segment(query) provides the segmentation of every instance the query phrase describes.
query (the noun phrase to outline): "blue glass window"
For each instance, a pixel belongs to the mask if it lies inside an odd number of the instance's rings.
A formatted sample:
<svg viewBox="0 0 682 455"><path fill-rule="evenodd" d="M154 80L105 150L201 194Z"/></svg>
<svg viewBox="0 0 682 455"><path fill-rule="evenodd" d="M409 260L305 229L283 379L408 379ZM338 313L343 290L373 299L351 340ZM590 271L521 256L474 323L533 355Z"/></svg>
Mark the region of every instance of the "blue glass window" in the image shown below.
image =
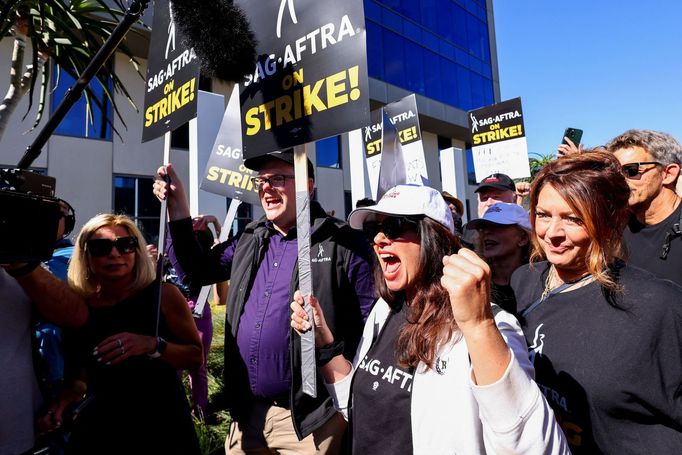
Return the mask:
<svg viewBox="0 0 682 455"><path fill-rule="evenodd" d="M454 41L454 27L455 17L453 17L453 13L454 9L449 0L438 0L437 5L437 33L441 36L450 41Z"/></svg>
<svg viewBox="0 0 682 455"><path fill-rule="evenodd" d="M404 39L398 35L385 29L383 31L384 55L384 72L386 81L400 87L405 87L405 72L406 74L405 64L406 60L404 55L403 46Z"/></svg>
<svg viewBox="0 0 682 455"><path fill-rule="evenodd" d="M440 47L441 40L435 35L425 30L422 30L422 43L428 48L434 51L438 52Z"/></svg>
<svg viewBox="0 0 682 455"><path fill-rule="evenodd" d="M113 208L115 213L123 213L133 218L138 226L142 231L147 241L155 243L158 241L159 224L160 216L160 203L149 189L153 183L153 179L148 177L140 177L114 176L114 183Z"/></svg>
<svg viewBox="0 0 682 455"><path fill-rule="evenodd" d="M385 80L384 71L384 58L382 32L382 28L378 25L371 21L366 21L367 54L372 57L367 59L369 76L381 80Z"/></svg>
<svg viewBox="0 0 682 455"><path fill-rule="evenodd" d="M425 94L424 80L424 72L425 70L422 55L425 50L423 47L410 41L404 40L404 49L406 61L406 72L405 76L406 84L405 88L413 92L421 94Z"/></svg>
<svg viewBox="0 0 682 455"><path fill-rule="evenodd" d="M320 140L316 142L316 166L336 168L341 168L340 142L338 136L333 136L328 138Z"/></svg>
<svg viewBox="0 0 682 455"><path fill-rule="evenodd" d="M364 3L365 18L379 22L381 21L381 12L382 8L377 4L373 1L369 0L366 0Z"/></svg>
<svg viewBox="0 0 682 455"><path fill-rule="evenodd" d="M88 138L111 140L111 127L106 120L111 118L112 112L111 105L104 94L104 90L98 81L92 80L89 86L94 93L94 99L91 99L91 115L87 112L85 94L73 105L55 131L56 134ZM51 104L52 112L56 109L66 94L67 90L74 84L75 80L63 70L58 71L55 64L52 71L53 75L52 83L54 88L51 98ZM113 85L109 83L109 90ZM59 80L56 79L59 73Z"/></svg>
<svg viewBox="0 0 682 455"><path fill-rule="evenodd" d="M421 8L421 24L427 29L433 31L437 31L437 22L438 12L436 4L436 0L423 0L419 2L414 2L420 4Z"/></svg>
<svg viewBox="0 0 682 455"><path fill-rule="evenodd" d="M457 5L453 5L453 13L454 21L452 25L454 37L452 41L457 45L467 50L467 39L466 16L469 16L464 9Z"/></svg>
<svg viewBox="0 0 682 455"><path fill-rule="evenodd" d="M465 107L460 105L458 94L458 81L456 64L446 59L441 58L441 68L442 94L440 100L447 104L465 109Z"/></svg>
<svg viewBox="0 0 682 455"><path fill-rule="evenodd" d="M468 41L467 46L471 54L475 55L476 57L483 58L482 43L481 37L483 34L483 24L473 16L470 14L466 14L466 29Z"/></svg>
<svg viewBox="0 0 682 455"><path fill-rule="evenodd" d="M403 34L408 38L416 42L422 42L422 31L421 27L412 22L407 20L403 20Z"/></svg>
<svg viewBox="0 0 682 455"><path fill-rule="evenodd" d="M479 75L474 73L470 73L471 96L472 102L472 108L482 107L486 105L484 91L484 81L483 77Z"/></svg>
<svg viewBox="0 0 682 455"><path fill-rule="evenodd" d="M466 69L456 64L457 72L457 82L458 102L459 100L458 106L465 110L470 110L472 107L471 95L470 72Z"/></svg>
<svg viewBox="0 0 682 455"><path fill-rule="evenodd" d="M409 0L365 0L367 17L368 65L370 76L465 110L489 104L493 102L492 69L490 65L490 54L485 1L473 0L425 0L417 2Z"/></svg>
<svg viewBox="0 0 682 455"><path fill-rule="evenodd" d="M402 33L402 23L403 21L400 16L394 13L387 9L383 9L382 14L382 24L386 27L393 30L398 33Z"/></svg>
<svg viewBox="0 0 682 455"><path fill-rule="evenodd" d="M435 53L424 49L423 54L425 90L425 95L430 98L437 100L443 100L442 87L443 85L447 85L447 80L442 83L441 70L441 58Z"/></svg>
<svg viewBox="0 0 682 455"><path fill-rule="evenodd" d="M420 22L421 18L421 13L420 8L419 1L411 0L401 0L399 12L413 21Z"/></svg>

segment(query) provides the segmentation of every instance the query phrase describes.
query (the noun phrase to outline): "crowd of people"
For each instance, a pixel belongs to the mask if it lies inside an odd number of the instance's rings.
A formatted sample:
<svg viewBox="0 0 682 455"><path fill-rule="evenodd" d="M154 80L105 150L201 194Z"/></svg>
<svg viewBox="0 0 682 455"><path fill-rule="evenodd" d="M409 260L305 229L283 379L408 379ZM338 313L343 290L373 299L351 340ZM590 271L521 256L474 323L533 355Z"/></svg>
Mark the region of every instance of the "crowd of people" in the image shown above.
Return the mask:
<svg viewBox="0 0 682 455"><path fill-rule="evenodd" d="M5 300L5 315L0 321L0 454L33 453L39 433L54 434L68 428L69 440L62 439L52 453L201 453L191 419L206 412L205 363L210 337L210 310L193 319L192 310L202 285L231 282L226 298L224 400L232 418L225 444L227 454L284 453L416 453L514 454L682 453L682 200L676 191L682 162L682 146L668 134L646 130L629 130L594 150L569 142L558 149L559 158L544 167L531 184L517 183L503 173L488 176L477 185L478 217L463 225L464 206L458 198L425 186L397 185L377 201L363 200L345 222L331 216L314 200L310 206L312 295L301 295L297 264L296 192L291 149L244 160L252 171L265 215L225 242L215 242L205 235L211 217L191 218L183 184L169 162L158 169L153 193L168 202L168 256L177 276L176 284L157 284L155 266L141 232L127 215L102 214L86 221L73 246L62 241L75 215L66 203L57 246L68 248L68 282L57 276L61 261L0 266L0 288ZM64 362L49 387L39 382L32 346L36 321L54 326ZM303 392L301 336L314 328L318 394L314 398ZM192 403L188 402L178 370L194 374ZM316 180L312 163L308 162L308 193L312 196Z"/></svg>

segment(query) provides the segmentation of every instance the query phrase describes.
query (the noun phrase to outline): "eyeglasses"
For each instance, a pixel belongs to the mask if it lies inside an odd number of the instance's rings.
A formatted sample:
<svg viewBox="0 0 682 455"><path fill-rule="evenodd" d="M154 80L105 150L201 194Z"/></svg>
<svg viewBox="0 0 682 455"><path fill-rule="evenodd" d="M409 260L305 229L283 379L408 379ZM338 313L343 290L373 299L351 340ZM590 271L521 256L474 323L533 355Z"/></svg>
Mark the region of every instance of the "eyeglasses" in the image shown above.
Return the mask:
<svg viewBox="0 0 682 455"><path fill-rule="evenodd" d="M650 161L652 162L638 162L628 163L621 166L622 170L624 174L627 178L634 179L640 179L641 175L657 166L663 166L663 164L659 162ZM655 166L644 170L640 172L640 166L643 165L655 165Z"/></svg>
<svg viewBox="0 0 682 455"><path fill-rule="evenodd" d="M256 187L260 188L266 183L275 188L280 188L284 186L287 178L291 179L295 177L294 175L283 175L277 174L269 177L265 177L259 176L255 177L251 177L251 183Z"/></svg>
<svg viewBox="0 0 682 455"><path fill-rule="evenodd" d="M108 239L91 239L86 242L86 251L88 251L91 256L100 257L109 255L114 246L120 254L129 254L135 252L138 245L138 241L136 237L128 236L126 237L119 237L114 240Z"/></svg>
<svg viewBox="0 0 682 455"><path fill-rule="evenodd" d="M372 220L363 223L363 231L370 241L372 241L380 231L389 239L394 240L398 238L407 230L411 228L419 232L419 218L401 217L388 216L381 221Z"/></svg>

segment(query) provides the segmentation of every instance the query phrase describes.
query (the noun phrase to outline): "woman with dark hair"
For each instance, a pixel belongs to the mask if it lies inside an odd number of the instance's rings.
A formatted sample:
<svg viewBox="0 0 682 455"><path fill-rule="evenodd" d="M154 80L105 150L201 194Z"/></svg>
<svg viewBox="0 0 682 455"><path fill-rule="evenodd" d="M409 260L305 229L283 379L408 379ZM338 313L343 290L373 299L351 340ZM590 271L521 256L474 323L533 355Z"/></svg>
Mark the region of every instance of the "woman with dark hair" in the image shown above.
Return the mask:
<svg viewBox="0 0 682 455"><path fill-rule="evenodd" d="M547 165L536 178L531 191L531 220L534 230L532 259L545 259L515 271L512 280L532 361L536 369L536 378L557 415L574 454L617 453L682 453L682 288L622 262L622 234L628 215L629 189L619 161L609 153L593 151L562 158Z"/></svg>
<svg viewBox="0 0 682 455"><path fill-rule="evenodd" d="M201 342L185 299L177 288L169 283L162 286L158 311L154 264L146 251L146 242L133 220L123 214L100 214L89 220L80 231L68 271L69 285L84 298L88 306L88 317L85 325L67 338L66 364L76 377L60 398L50 405L47 415L40 422L42 429L48 431L60 426L67 418L68 408L87 394L87 403L74 425L67 449L68 454L121 454L125 453L164 454L170 453L199 454L199 447L184 389L175 370L197 368L202 362Z"/></svg>
<svg viewBox="0 0 682 455"><path fill-rule="evenodd" d="M508 453L527 454L568 453L566 443L549 407L533 379L533 371L527 358L525 342L516 318L490 303L489 266L473 252L459 247L450 210L439 192L429 187L400 184L386 193L376 206L358 209L350 214L349 223L354 229L362 228L371 239L376 255L375 280L380 296L367 320L355 359L352 364L341 355L343 348L336 343L315 298L309 298L314 314L315 340L319 355L318 362L336 409L349 421L353 452L360 454ZM302 307L303 297L297 292L292 307L292 327L299 332L310 330L311 323Z"/></svg>
<svg viewBox="0 0 682 455"><path fill-rule="evenodd" d="M478 238L480 253L490 265L492 274L491 281L491 300L511 314L516 315L517 311L515 295L510 283L513 272L521 266L528 263L530 251L530 234L531 228L529 216L524 208L514 203L499 202L489 207L481 218L470 221L467 225L467 229L476 229L479 233Z"/></svg>

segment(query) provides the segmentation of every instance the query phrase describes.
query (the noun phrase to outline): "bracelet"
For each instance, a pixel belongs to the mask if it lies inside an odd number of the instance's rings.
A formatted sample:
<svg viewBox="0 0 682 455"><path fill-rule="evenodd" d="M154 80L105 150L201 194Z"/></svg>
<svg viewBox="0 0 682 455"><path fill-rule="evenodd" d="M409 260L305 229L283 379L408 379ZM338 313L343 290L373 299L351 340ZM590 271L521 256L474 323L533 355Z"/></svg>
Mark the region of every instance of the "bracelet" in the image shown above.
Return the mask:
<svg viewBox="0 0 682 455"><path fill-rule="evenodd" d="M339 355L343 354L344 348L344 340L336 341L329 344L316 349L316 354L317 366L321 367L325 365L335 357Z"/></svg>
<svg viewBox="0 0 682 455"><path fill-rule="evenodd" d="M40 264L40 262L30 262L20 267L12 269L5 269L8 275L14 278L18 278L27 275L36 269Z"/></svg>

